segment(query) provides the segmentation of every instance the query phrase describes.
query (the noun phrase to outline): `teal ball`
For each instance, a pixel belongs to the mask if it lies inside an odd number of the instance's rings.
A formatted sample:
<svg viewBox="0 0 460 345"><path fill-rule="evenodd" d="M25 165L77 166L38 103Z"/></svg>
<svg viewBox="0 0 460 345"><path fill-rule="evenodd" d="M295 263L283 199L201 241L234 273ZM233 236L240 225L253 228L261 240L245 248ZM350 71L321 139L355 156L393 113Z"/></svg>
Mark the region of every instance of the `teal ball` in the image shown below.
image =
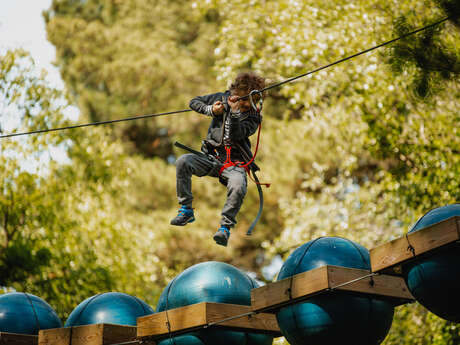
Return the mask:
<svg viewBox="0 0 460 345"><path fill-rule="evenodd" d="M154 310L147 304L138 298L124 293L114 292L109 292L98 294L87 299L80 303L71 313L65 324L66 327L84 325L103 323L132 326L137 326L137 317L153 314Z"/></svg>
<svg viewBox="0 0 460 345"><path fill-rule="evenodd" d="M0 332L34 335L38 335L39 330L43 329L58 328L62 327L61 321L56 313L50 305L42 299L32 294L17 292L13 292L0 295Z"/></svg>
<svg viewBox="0 0 460 345"><path fill-rule="evenodd" d="M161 345L205 345L197 336L189 334L185 335L183 335L175 337L172 339L168 338L161 341L156 344Z"/></svg>
<svg viewBox="0 0 460 345"><path fill-rule="evenodd" d="M303 302L281 308L277 314L278 323L282 333L291 345L313 345L317 344L326 345L344 344L363 345L376 345L381 343L387 335L392 323L394 312L394 306L389 302L369 297L356 296L336 291L310 298ZM291 254L283 265L278 276L278 280L288 278L294 275L327 265L341 266L345 267L370 270L369 252L366 248L349 240L337 237L323 237L306 243L298 248Z"/></svg>
<svg viewBox="0 0 460 345"><path fill-rule="evenodd" d="M204 302L209 302L244 305L251 305L250 290L259 286L258 284L246 274L234 266L225 263L212 261L197 264L185 270L181 273L169 283L162 293L158 302L156 311L159 312L188 305ZM232 331L215 328L208 328L187 334L188 338L180 338L179 340L184 342L200 340L205 345L265 345L272 344L273 340L273 336L263 335L254 335L250 333Z"/></svg>
<svg viewBox="0 0 460 345"><path fill-rule="evenodd" d="M224 333L218 330L210 330L206 332L196 332L185 335L178 336L171 339L169 338L163 340L158 343L158 345L203 345L207 344L220 345L226 345L228 337L229 336L235 337L239 344L244 345L271 345L274 339L263 334L232 332L227 331Z"/></svg>
<svg viewBox="0 0 460 345"><path fill-rule="evenodd" d="M272 345L273 341L273 337L262 334L250 333L246 333L246 345Z"/></svg>
<svg viewBox="0 0 460 345"><path fill-rule="evenodd" d="M458 293L460 290L460 246L456 244L444 250L438 251L433 254L413 261L407 264L403 265L403 273L409 290L417 301L433 313L440 317L453 322L460 322L460 297ZM409 233L415 232L454 216L460 216L460 204L457 203L437 208L430 211L418 220L416 224L412 227Z"/></svg>
<svg viewBox="0 0 460 345"><path fill-rule="evenodd" d="M256 286L253 280L247 275L236 267L225 263L211 261L197 264L185 270L169 283L162 293L157 304L157 312L202 302L210 302L234 304L246 305L250 305L250 290Z"/></svg>

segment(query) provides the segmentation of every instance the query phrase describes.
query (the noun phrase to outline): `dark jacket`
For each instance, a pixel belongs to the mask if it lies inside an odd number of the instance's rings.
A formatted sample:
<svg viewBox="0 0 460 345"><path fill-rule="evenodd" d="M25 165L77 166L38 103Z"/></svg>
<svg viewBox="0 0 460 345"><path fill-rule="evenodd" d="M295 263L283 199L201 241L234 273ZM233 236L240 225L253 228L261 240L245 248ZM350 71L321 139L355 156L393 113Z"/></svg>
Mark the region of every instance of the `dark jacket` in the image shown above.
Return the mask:
<svg viewBox="0 0 460 345"><path fill-rule="evenodd" d="M208 130L206 139L203 142L202 151L208 154L212 154L218 157L220 161L225 161L226 153L223 142L224 122L229 115L230 117L230 138L232 142L232 161L242 161L247 162L252 158L251 145L249 137L256 132L261 121L261 116L253 110L243 113L238 118L230 115L231 110L227 104L225 112L221 115L215 116L212 112L212 105L219 100L226 104L231 92L227 91L193 98L190 102L190 108L197 112L205 115L212 116L212 120ZM256 164L252 164L251 169L259 170Z"/></svg>

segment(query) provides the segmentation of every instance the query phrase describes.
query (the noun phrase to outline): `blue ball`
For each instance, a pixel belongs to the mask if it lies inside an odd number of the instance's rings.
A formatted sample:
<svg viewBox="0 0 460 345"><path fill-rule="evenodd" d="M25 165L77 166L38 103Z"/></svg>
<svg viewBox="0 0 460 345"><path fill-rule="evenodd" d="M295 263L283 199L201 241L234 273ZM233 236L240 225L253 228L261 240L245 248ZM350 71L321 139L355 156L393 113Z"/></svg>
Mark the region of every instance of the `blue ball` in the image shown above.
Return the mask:
<svg viewBox="0 0 460 345"><path fill-rule="evenodd" d="M185 270L169 283L162 293L157 305L157 312L202 302L210 302L234 304L247 305L251 305L250 296L250 290L256 286L254 281L244 273L235 267L225 263L211 261L197 264Z"/></svg>
<svg viewBox="0 0 460 345"><path fill-rule="evenodd" d="M444 206L436 208L430 211L420 218L411 229L409 232L410 233L417 231L447 219L456 216L460 216L460 203L453 204Z"/></svg>
<svg viewBox="0 0 460 345"><path fill-rule="evenodd" d="M250 333L246 333L246 345L272 345L273 341L273 337L262 334Z"/></svg>
<svg viewBox="0 0 460 345"><path fill-rule="evenodd" d="M108 292L93 296L85 300L74 309L65 323L65 327L84 325L103 323L133 326L137 326L137 318L146 315L153 314L154 310L147 304L138 298L124 293L114 292Z"/></svg>
<svg viewBox="0 0 460 345"><path fill-rule="evenodd" d="M421 304L433 313L440 317L453 322L460 322L460 298L458 294L460 290L460 245L455 245L445 250L441 251L427 257L421 259L417 259L409 264L403 265L403 272L408 287L415 299ZM460 204L452 204L432 210L419 219L409 232L410 233L415 232L434 224L454 216L460 216Z"/></svg>
<svg viewBox="0 0 460 345"><path fill-rule="evenodd" d="M163 340L158 343L158 345L205 345L197 336L189 334L186 335L178 336L171 339L170 338Z"/></svg>
<svg viewBox="0 0 460 345"><path fill-rule="evenodd" d="M165 339L159 342L158 345L203 345L207 344L218 345L224 345L228 344L228 336L234 337L239 345L271 345L273 342L273 338L263 334L246 333L226 331L223 335L221 330L211 329L206 332L195 332L172 338L174 339Z"/></svg>
<svg viewBox="0 0 460 345"><path fill-rule="evenodd" d="M233 266L225 263L211 261L198 264L188 268L169 283L162 293L158 302L156 311L159 312L188 305L204 302L210 302L245 305L251 305L250 293L251 289L258 287L258 284L246 274ZM248 333L229 331L216 328L210 328L201 330L188 334L188 338L180 338L184 345L193 344L198 339L205 345L265 345L272 344L273 340L273 336L263 335L256 335ZM168 344L168 340L164 340L166 345Z"/></svg>
<svg viewBox="0 0 460 345"><path fill-rule="evenodd" d="M281 308L277 314L278 323L281 331L289 343L293 345L312 345L319 344L324 345L343 344L366 345L376 345L382 342L390 329L394 312L394 306L389 302L369 297L354 296L343 292L336 291L310 298L306 301ZM370 270L369 254L367 249L360 245L346 239L335 237L323 237L306 243L297 249L291 254L283 265L278 276L279 280L326 265L331 265Z"/></svg>
<svg viewBox="0 0 460 345"><path fill-rule="evenodd" d="M51 306L40 298L31 294L14 292L0 295L0 332L37 335L40 329L60 328L62 325L61 321Z"/></svg>

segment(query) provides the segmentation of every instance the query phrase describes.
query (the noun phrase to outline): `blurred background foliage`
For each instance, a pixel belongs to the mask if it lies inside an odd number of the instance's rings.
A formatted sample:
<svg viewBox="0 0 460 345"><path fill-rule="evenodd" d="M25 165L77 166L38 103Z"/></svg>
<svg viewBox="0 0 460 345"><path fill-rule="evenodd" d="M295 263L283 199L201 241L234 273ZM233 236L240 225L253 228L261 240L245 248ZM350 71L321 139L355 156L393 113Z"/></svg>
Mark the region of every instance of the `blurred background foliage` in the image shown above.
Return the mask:
<svg viewBox="0 0 460 345"><path fill-rule="evenodd" d="M225 90L238 71L251 69L266 77L269 84L313 69L449 15L451 19L435 29L270 91L265 103L260 155L261 179L273 183L265 192L265 212L252 238L243 235L258 210L257 189L251 184L228 249L216 246L211 237L216 228L226 190L212 178L194 179L196 222L184 228L172 228L168 222L176 213L174 161L181 153L171 145L176 139L198 149L210 120L193 113L85 129L57 132L1 142L0 170L3 183L0 198L0 285L39 295L53 305L64 319L79 302L93 294L110 290L134 294L154 306L159 295L170 279L187 267L206 260L224 261L246 270L262 281L272 281L280 263L297 246L319 236L343 236L370 248L402 235L416 219L434 207L459 201L460 145L458 104L460 96L458 79L460 50L458 1L401 0L314 1L278 0L193 1L139 0L55 0L44 14L49 39L57 49L57 63L68 92L50 89L25 51L11 51L0 57L0 109L20 115L18 131L68 125L64 112L69 103L79 106L81 123L187 108L189 100L196 95ZM417 304L397 308L396 318L384 345L453 345L459 342L460 327L441 320ZM66 153L65 160L52 156L58 148Z"/></svg>

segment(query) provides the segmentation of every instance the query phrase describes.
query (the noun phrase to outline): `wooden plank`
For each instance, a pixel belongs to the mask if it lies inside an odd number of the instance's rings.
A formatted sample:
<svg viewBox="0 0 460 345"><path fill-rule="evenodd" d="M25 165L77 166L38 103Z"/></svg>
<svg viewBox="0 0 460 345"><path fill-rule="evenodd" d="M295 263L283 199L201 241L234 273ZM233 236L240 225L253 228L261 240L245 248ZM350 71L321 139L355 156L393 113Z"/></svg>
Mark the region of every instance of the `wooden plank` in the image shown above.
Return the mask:
<svg viewBox="0 0 460 345"><path fill-rule="evenodd" d="M135 340L137 337L137 327L133 326L127 326L108 324L103 324L103 345L107 344L107 345Z"/></svg>
<svg viewBox="0 0 460 345"><path fill-rule="evenodd" d="M371 271L335 266L323 266L316 269L298 274L292 277L292 283L290 278L284 279L253 290L251 292L252 310L257 312L262 311L274 313L280 308L286 305L297 303L318 294L333 290L338 290L351 292L366 295L371 295L378 298L389 299L396 305L410 302L414 300L402 278L383 275L379 275L371 277L365 277L370 275ZM289 288L292 288L292 298L289 297Z"/></svg>
<svg viewBox="0 0 460 345"><path fill-rule="evenodd" d="M190 329L202 326L206 324L206 302L191 305L141 317L137 318L137 336L140 337L155 336L172 333L188 329ZM168 323L169 321L170 328L168 328Z"/></svg>
<svg viewBox="0 0 460 345"><path fill-rule="evenodd" d="M68 345L70 342L70 328L57 328L55 329L40 330L39 332L39 345Z"/></svg>
<svg viewBox="0 0 460 345"><path fill-rule="evenodd" d="M94 325L78 326L72 327L69 333L69 337L71 334L71 343L61 345L103 345L103 328L101 324L96 324Z"/></svg>
<svg viewBox="0 0 460 345"><path fill-rule="evenodd" d="M222 322L225 319L231 318L238 315L252 313L251 306L246 306L229 304L213 303L207 303L207 324L217 322L219 327L231 327L229 328L254 332L258 333L271 334L275 336L281 336L280 330L275 315L262 313L249 315Z"/></svg>
<svg viewBox="0 0 460 345"><path fill-rule="evenodd" d="M38 343L38 336L34 335L28 335L12 333L0 332L0 344L3 345L37 345Z"/></svg>
<svg viewBox="0 0 460 345"><path fill-rule="evenodd" d="M158 339L185 333L206 327L221 327L237 331L249 331L257 333L271 334L275 336L281 336L279 328L276 319L274 315L262 314L234 318L233 317L244 314L251 313L251 306L216 303L203 302L158 313L141 317L137 319L137 334L138 338L147 338ZM222 322L221 321L228 318L233 319ZM168 327L168 320L170 326Z"/></svg>
<svg viewBox="0 0 460 345"><path fill-rule="evenodd" d="M378 275L362 279L358 279L368 275L371 273L366 270L360 270L334 266L328 266L329 285L331 289L367 294L386 298L390 298L394 301L396 305L402 304L414 301L414 298L408 289L404 279L400 277L385 275ZM349 283L354 280L357 280L355 282Z"/></svg>
<svg viewBox="0 0 460 345"><path fill-rule="evenodd" d="M269 310L274 306L280 306L292 303L301 299L308 295L326 290L329 287L327 275L327 265L316 269L305 272L295 275L291 278L284 279L277 282L271 283L256 289L251 290L251 306L252 310L257 312Z"/></svg>
<svg viewBox="0 0 460 345"><path fill-rule="evenodd" d="M451 244L460 240L460 217L456 216L448 219L407 235L399 238L372 249L370 250L371 270L374 272L380 272L387 269L415 258L409 247L409 243L414 249L416 256L427 253L444 246Z"/></svg>
<svg viewBox="0 0 460 345"><path fill-rule="evenodd" d="M106 345L123 342L135 340L137 332L135 326L129 326L105 324L94 324L92 325L78 326L62 328L43 330L39 331L38 345Z"/></svg>

